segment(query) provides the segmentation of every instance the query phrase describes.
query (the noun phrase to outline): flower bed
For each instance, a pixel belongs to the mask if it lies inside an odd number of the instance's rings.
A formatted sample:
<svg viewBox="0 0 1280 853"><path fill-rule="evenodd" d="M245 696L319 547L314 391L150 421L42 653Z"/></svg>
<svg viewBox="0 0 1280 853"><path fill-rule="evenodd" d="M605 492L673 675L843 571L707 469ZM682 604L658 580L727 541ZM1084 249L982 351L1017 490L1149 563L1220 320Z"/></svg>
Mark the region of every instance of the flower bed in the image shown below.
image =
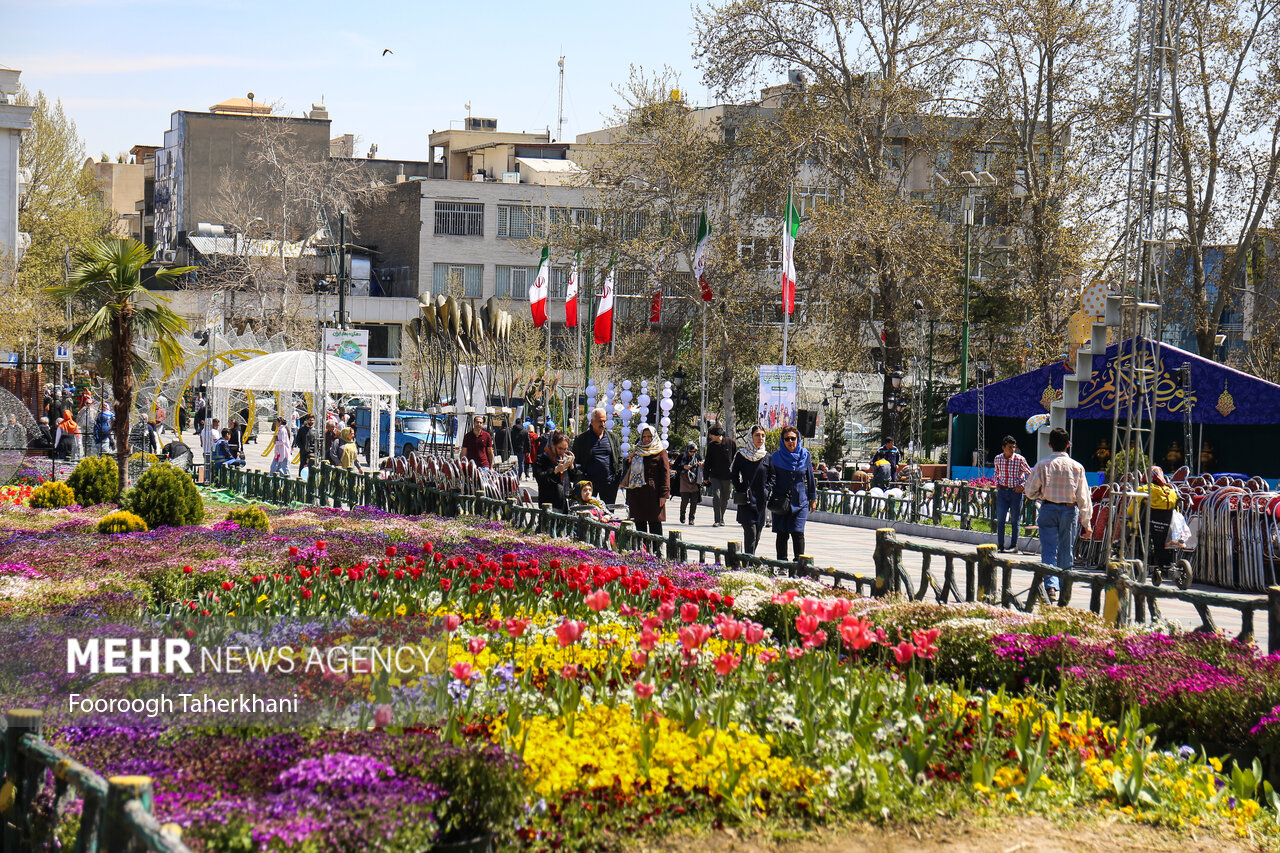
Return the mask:
<svg viewBox="0 0 1280 853"><path fill-rule="evenodd" d="M941 606L847 597L810 583L676 565L650 556L596 551L465 520L408 519L370 510L271 511L271 534L241 529L212 510L206 526L106 536L92 532L101 510L43 511L16 508L0 515L0 615L36 658L58 645L30 629L33 623L124 623L208 648L253 643L297 664L281 679L308 703L307 724L291 731L217 727L193 718L146 726L63 725L54 736L74 757L105 773L147 773L157 780L156 813L183 826L187 842L200 849L420 849L476 828L475 803L507 803L492 828L524 848L607 849L638 833L664 834L676 826L811 824L853 815L907 820L933 813L1095 810L1205 831L1276 836L1260 764L1225 769L1196 744L1266 753L1272 726L1261 717L1279 702L1275 662L1222 639L1110 632L1088 614L1056 611L1047 619L976 605ZM303 668L313 650L387 646L421 649L408 667L381 668L375 657ZM61 674L28 671L4 685L66 694ZM111 678L94 684L113 696ZM116 693L138 688L125 678Z"/></svg>

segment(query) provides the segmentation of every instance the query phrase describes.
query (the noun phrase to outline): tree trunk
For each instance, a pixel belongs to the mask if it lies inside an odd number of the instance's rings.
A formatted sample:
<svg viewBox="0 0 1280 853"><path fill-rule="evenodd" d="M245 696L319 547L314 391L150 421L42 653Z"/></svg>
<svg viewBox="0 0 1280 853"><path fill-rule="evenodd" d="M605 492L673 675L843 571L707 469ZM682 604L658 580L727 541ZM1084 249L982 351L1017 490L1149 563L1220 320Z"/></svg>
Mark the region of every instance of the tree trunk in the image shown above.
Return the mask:
<svg viewBox="0 0 1280 853"><path fill-rule="evenodd" d="M111 344L113 363L112 387L115 398L114 408L116 415L114 426L117 444L116 450L120 491L124 492L128 484L129 435L134 393L132 368L133 354L132 344L133 328L133 306L127 303L117 316Z"/></svg>

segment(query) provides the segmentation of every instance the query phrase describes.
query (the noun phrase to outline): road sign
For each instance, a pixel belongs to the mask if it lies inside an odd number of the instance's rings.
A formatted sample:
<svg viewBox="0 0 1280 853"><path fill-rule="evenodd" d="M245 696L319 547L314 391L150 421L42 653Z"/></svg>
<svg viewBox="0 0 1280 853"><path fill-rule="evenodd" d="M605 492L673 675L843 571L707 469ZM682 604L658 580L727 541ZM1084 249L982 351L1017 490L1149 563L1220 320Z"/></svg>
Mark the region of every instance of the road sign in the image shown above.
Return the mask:
<svg viewBox="0 0 1280 853"><path fill-rule="evenodd" d="M57 344L55 351L55 362L66 363L70 363L72 359L71 354L71 347L69 343Z"/></svg>
<svg viewBox="0 0 1280 853"><path fill-rule="evenodd" d="M12 365L18 365L20 362L19 354L15 352L4 353L5 362Z"/></svg>

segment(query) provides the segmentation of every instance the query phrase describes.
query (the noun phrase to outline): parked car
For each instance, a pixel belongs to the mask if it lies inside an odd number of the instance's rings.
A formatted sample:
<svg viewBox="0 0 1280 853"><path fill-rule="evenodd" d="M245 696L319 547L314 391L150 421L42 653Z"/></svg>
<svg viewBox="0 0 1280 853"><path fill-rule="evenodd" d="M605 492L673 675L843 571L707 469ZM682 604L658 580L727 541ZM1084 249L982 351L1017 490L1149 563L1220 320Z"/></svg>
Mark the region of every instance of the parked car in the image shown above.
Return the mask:
<svg viewBox="0 0 1280 853"><path fill-rule="evenodd" d="M405 456L416 450L450 452L455 441L450 433L449 416L410 410L401 410L396 413L395 428L396 455ZM370 411L367 407L355 409L355 440L368 461L371 447ZM390 456L389 413L383 409L381 413L380 456Z"/></svg>

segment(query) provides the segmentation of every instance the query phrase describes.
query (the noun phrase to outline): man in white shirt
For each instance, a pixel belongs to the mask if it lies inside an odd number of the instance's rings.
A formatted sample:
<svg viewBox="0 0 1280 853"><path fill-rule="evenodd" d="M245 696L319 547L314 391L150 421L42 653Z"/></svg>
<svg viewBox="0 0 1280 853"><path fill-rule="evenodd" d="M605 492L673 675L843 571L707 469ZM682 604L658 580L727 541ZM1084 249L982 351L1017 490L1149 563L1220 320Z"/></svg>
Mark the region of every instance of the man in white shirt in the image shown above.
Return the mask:
<svg viewBox="0 0 1280 853"><path fill-rule="evenodd" d="M203 428L200 433L200 437L201 447L204 455L204 459L207 463L211 459L212 449L220 435L220 423L218 419L214 419L211 421L206 420Z"/></svg>
<svg viewBox="0 0 1280 853"><path fill-rule="evenodd" d="M1049 434L1049 444L1053 452L1049 457L1039 460L1025 482L1024 493L1028 499L1041 501L1038 518L1041 547L1041 562L1064 570L1072 568L1074 561L1074 542L1077 535L1077 520L1082 536L1091 536L1092 501L1084 467L1069 456L1070 439L1066 429L1054 428ZM1050 604L1056 604L1060 582L1058 577L1049 577L1044 584Z"/></svg>

